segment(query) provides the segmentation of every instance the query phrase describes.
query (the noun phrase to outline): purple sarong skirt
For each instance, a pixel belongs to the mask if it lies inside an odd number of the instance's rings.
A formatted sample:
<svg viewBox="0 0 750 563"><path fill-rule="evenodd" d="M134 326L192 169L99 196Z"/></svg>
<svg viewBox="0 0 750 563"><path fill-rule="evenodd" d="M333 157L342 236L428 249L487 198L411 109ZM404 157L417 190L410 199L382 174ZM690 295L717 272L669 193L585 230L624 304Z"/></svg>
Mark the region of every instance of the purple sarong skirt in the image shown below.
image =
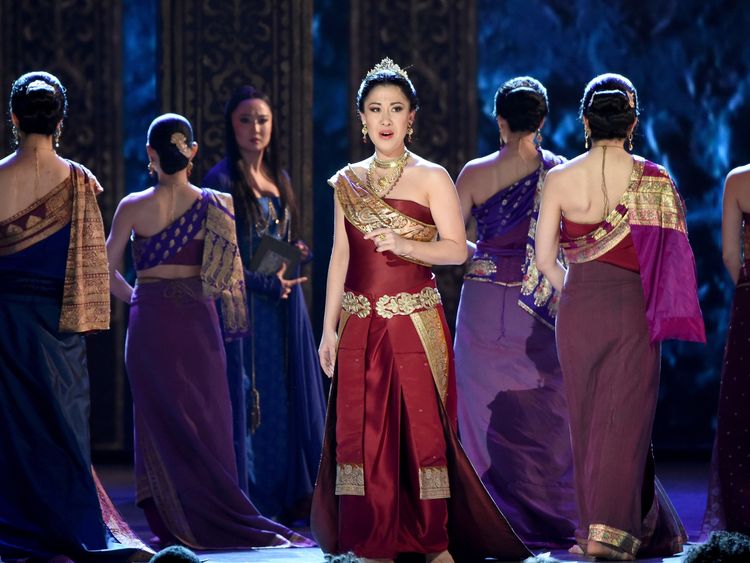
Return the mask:
<svg viewBox="0 0 750 563"><path fill-rule="evenodd" d="M163 280L137 285L132 298L126 348L126 363L134 401L137 503L146 508L150 525L160 537L166 534L186 545L198 549L270 546L311 545L308 541L283 526L261 516L237 484L237 473L232 438L232 413L226 374L226 361L217 312L213 299L203 296L200 277L183 279Z"/></svg>
<svg viewBox="0 0 750 563"><path fill-rule="evenodd" d="M567 407L564 396L562 375L557 357L554 332L517 305L521 288L465 279L461 295L456 328L455 351L457 379L459 429L463 446L488 491L520 537L530 546L568 547L573 541L576 513Z"/></svg>

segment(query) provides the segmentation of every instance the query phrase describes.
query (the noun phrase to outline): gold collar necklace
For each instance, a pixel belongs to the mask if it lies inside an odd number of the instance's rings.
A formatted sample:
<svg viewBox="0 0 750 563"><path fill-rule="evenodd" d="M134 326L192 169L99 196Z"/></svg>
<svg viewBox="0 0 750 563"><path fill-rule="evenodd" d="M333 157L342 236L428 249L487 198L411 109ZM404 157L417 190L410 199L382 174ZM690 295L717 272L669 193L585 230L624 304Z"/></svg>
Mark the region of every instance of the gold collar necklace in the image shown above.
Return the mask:
<svg viewBox="0 0 750 563"><path fill-rule="evenodd" d="M389 160L382 160L377 157L377 153L373 158L373 163L379 168L385 169L389 169L404 165L409 156L409 152L406 148L403 154L399 157L395 159Z"/></svg>

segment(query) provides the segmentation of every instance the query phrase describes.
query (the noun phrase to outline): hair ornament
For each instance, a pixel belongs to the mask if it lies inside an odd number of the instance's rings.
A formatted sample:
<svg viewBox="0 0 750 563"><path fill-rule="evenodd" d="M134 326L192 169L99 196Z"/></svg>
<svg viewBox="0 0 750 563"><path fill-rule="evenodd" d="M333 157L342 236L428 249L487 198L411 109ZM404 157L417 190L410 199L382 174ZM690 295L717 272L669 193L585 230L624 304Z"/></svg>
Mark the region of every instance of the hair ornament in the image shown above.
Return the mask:
<svg viewBox="0 0 750 563"><path fill-rule="evenodd" d="M47 91L54 94L55 90L53 86L46 82L42 80L37 79L29 83L26 88L26 95L34 91L41 90Z"/></svg>
<svg viewBox="0 0 750 563"><path fill-rule="evenodd" d="M367 73L366 77L376 74L385 72L389 72L398 74L409 80L408 74L400 66L390 59L389 57L384 58Z"/></svg>
<svg viewBox="0 0 750 563"><path fill-rule="evenodd" d="M181 132L174 132L170 138L170 142L175 145L180 153L184 156L189 159L191 156L191 151L187 144L187 139L185 135Z"/></svg>

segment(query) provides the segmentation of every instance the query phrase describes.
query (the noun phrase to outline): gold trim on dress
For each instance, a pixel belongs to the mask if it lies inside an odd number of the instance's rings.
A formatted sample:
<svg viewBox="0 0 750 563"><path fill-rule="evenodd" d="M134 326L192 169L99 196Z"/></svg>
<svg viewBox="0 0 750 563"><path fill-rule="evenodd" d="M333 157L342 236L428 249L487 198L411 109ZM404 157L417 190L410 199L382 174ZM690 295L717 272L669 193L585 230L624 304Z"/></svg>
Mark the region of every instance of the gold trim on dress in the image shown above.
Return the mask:
<svg viewBox="0 0 750 563"><path fill-rule="evenodd" d="M395 295L382 295L373 306L367 296L350 291L346 291L342 298L342 310L349 314L363 319L368 317L374 308L376 314L382 318L389 319L397 315L407 316L417 311L434 308L441 303L441 297L437 288L428 286L416 293L402 292Z"/></svg>
<svg viewBox="0 0 750 563"><path fill-rule="evenodd" d="M642 542L630 534L621 530L601 524L591 524L589 527L588 539L613 546L619 550L635 556Z"/></svg>
<svg viewBox="0 0 750 563"><path fill-rule="evenodd" d="M423 309L430 309L441 304L441 297L437 288L431 287L425 287L417 294L402 292L394 296L384 295L377 300L375 307L376 312L381 318L389 319L396 315L409 315L418 310Z"/></svg>
<svg viewBox="0 0 750 563"><path fill-rule="evenodd" d="M363 464L337 464L336 469L335 495L346 495L365 496L364 469Z"/></svg>
<svg viewBox="0 0 750 563"><path fill-rule="evenodd" d="M70 176L43 197L13 216L0 222L0 256L11 255L26 249L56 233L70 223L72 218L73 202L72 178ZM28 214L24 225L16 224L20 219Z"/></svg>
<svg viewBox="0 0 750 563"><path fill-rule="evenodd" d="M342 300L342 309L347 313L352 314L360 318L365 318L370 315L371 308L369 299L363 295L354 293L350 291L346 291L343 295Z"/></svg>
<svg viewBox="0 0 750 563"><path fill-rule="evenodd" d="M410 317L415 327L426 355L441 402L445 404L447 395L449 374L449 356L447 343L440 315L436 307L411 314Z"/></svg>
<svg viewBox="0 0 750 563"><path fill-rule="evenodd" d="M438 466L434 467L419 467L419 479L420 499L424 500L450 498L450 488L448 470L446 466Z"/></svg>
<svg viewBox="0 0 750 563"><path fill-rule="evenodd" d="M345 219L362 233L367 234L378 228L387 228L392 230L402 238L423 242L436 240L438 233L436 225L423 222L409 216L394 208L368 189L350 166L336 174L328 183L334 187L336 197L344 213ZM425 266L431 265L414 258L393 254L403 260Z"/></svg>

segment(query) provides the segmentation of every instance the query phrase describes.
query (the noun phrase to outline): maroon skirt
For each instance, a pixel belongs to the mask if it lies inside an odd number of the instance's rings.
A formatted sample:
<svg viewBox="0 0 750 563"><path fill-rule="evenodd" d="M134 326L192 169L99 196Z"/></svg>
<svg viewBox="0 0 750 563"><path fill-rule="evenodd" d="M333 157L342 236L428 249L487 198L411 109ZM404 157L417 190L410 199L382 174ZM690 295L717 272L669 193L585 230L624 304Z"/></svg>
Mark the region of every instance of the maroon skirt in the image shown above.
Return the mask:
<svg viewBox="0 0 750 563"><path fill-rule="evenodd" d="M587 539L605 543L632 554L668 555L679 551L687 539L680 521L654 474L651 450L651 436L658 394L660 363L660 345L650 344L640 274L612 265L594 261L570 266L561 297L556 326L556 338L569 409L579 521L576 537L585 549Z"/></svg>
<svg viewBox="0 0 750 563"><path fill-rule="evenodd" d="M750 456L750 411L747 407L747 401L750 394L750 299L750 263L746 262L743 272L736 286L727 338L719 399L717 432L711 466L711 484L709 490L706 513L703 525L702 536L714 530L726 530L750 534Z"/></svg>

